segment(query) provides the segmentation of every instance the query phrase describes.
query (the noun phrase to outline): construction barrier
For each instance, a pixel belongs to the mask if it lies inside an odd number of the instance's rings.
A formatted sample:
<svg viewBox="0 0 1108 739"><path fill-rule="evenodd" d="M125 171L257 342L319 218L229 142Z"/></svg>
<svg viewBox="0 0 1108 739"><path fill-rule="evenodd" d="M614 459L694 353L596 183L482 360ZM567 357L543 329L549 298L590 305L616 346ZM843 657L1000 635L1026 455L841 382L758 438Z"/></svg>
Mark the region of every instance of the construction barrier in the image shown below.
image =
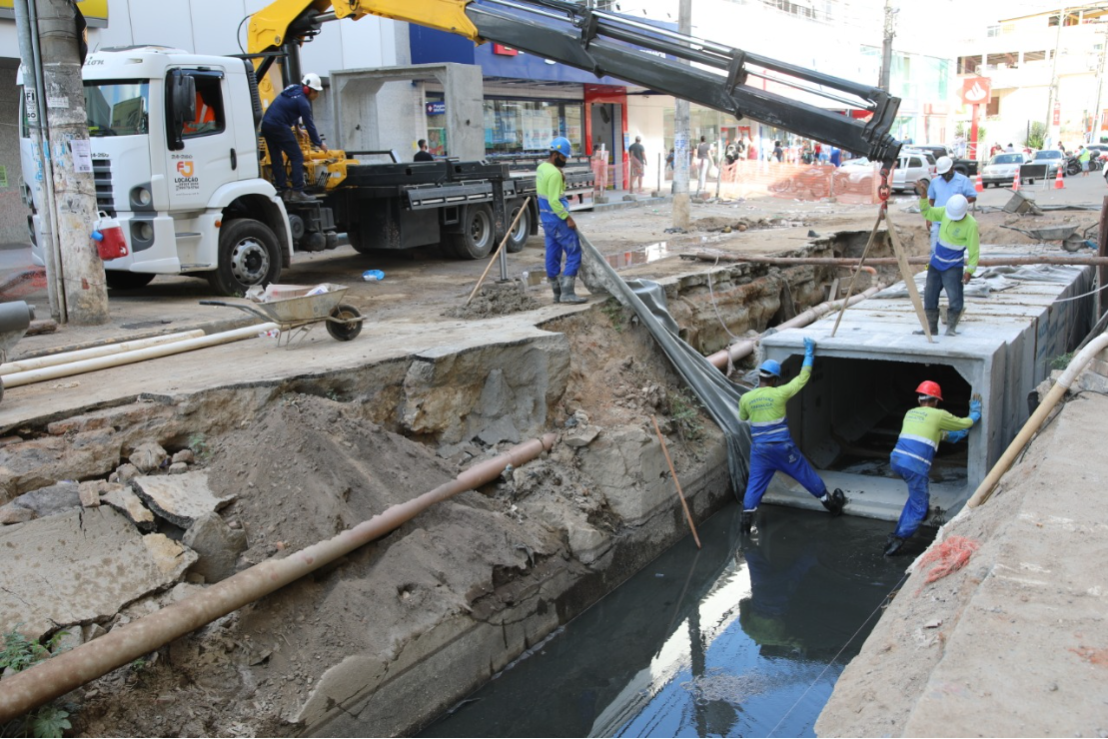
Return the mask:
<svg viewBox="0 0 1108 739"><path fill-rule="evenodd" d="M855 167L839 168L829 165L813 165L741 160L729 165L725 164L722 169L720 195L726 198L735 198L766 194L785 199L812 201L833 198L838 202L857 204L875 204L879 202L878 193L880 178L878 164L868 168Z"/></svg>

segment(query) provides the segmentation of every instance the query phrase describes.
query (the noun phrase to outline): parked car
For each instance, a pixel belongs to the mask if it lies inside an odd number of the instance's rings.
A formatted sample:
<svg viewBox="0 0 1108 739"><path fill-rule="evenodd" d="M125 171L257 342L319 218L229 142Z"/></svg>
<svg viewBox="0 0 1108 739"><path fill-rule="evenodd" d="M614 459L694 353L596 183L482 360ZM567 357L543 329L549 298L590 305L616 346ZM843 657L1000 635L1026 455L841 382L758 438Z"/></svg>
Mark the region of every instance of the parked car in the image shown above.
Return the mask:
<svg viewBox="0 0 1108 739"><path fill-rule="evenodd" d="M896 167L893 172L892 181L889 185L894 192L900 192L911 189L918 180L925 180L930 181L933 175L933 164L929 164L925 154L919 151L907 150L900 154Z"/></svg>
<svg viewBox="0 0 1108 739"><path fill-rule="evenodd" d="M936 160L944 156L950 156L954 162L954 170L966 176L976 176L978 164L975 160L963 159L956 158L945 145L909 145L907 149L915 150L925 152L929 154Z"/></svg>
<svg viewBox="0 0 1108 739"><path fill-rule="evenodd" d="M1054 179L1060 169L1064 174L1066 158L1061 150L1053 149L1044 149L1036 152L1030 160L1020 167L1021 181L1030 184L1034 184L1035 179Z"/></svg>
<svg viewBox="0 0 1108 739"><path fill-rule="evenodd" d="M1108 144L1091 144L1086 147L1094 152L1094 156L1103 161L1108 161Z"/></svg>
<svg viewBox="0 0 1108 739"><path fill-rule="evenodd" d="M995 155L982 170L982 185L987 188L991 185L997 187L1006 187L1012 185L1017 172L1028 159L1027 155L1021 152L1015 153L1000 153Z"/></svg>

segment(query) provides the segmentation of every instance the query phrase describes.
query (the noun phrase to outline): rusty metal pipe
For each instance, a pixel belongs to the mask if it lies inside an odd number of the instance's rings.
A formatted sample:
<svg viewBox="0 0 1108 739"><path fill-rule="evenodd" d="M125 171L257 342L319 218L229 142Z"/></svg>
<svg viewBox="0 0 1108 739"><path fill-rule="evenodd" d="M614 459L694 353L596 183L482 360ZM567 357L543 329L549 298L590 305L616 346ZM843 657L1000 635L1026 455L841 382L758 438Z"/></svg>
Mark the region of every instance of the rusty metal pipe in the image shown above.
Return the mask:
<svg viewBox="0 0 1108 739"><path fill-rule="evenodd" d="M745 262L775 266L821 266L856 267L858 262L856 258L792 257L776 257L698 252L681 257L711 262ZM1035 257L999 257L991 258L983 257L979 259L978 266L983 267L1035 265L1108 266L1108 257L1091 257L1037 256ZM896 266L899 262L893 257L884 257L876 258L868 257L865 265ZM923 256L908 257L909 264L918 265L927 265L930 257Z"/></svg>
<svg viewBox="0 0 1108 739"><path fill-rule="evenodd" d="M402 504L396 505L330 539L317 543L279 560L267 560L209 587L201 593L173 604L138 620L117 628L105 635L4 679L0 695L0 724L5 723L46 702L72 690L266 595L394 530L434 504L493 480L509 465L518 466L553 448L555 434L548 434L513 447L507 452L470 468L451 481Z"/></svg>

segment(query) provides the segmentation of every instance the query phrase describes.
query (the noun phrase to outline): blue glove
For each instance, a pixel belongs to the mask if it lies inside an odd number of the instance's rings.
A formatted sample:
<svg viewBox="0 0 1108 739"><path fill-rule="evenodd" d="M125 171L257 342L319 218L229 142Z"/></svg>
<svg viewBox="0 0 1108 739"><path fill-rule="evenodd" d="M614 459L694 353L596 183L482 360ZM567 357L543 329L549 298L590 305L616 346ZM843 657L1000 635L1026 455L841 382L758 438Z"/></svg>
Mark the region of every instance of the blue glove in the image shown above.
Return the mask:
<svg viewBox="0 0 1108 739"><path fill-rule="evenodd" d="M969 430L967 429L948 432L945 440L949 443L957 443L963 441L968 436Z"/></svg>
<svg viewBox="0 0 1108 739"><path fill-rule="evenodd" d="M980 421L983 409L982 401L978 400L970 400L970 410L969 417L976 423Z"/></svg>
<svg viewBox="0 0 1108 739"><path fill-rule="evenodd" d="M815 346L814 340L808 337L804 337L805 354L803 366L810 369L814 364Z"/></svg>

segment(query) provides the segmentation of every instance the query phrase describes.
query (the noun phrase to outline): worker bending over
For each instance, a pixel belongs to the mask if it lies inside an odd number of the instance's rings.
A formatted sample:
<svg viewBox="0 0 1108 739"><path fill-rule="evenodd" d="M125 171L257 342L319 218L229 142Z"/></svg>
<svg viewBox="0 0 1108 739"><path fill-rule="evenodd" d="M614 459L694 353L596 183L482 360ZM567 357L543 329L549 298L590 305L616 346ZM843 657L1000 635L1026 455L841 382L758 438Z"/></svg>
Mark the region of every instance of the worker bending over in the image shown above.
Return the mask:
<svg viewBox="0 0 1108 739"><path fill-rule="evenodd" d="M829 494L826 486L791 438L786 419L786 403L808 383L814 361L815 343L811 338L804 337L805 353L803 366L799 375L787 384L778 387L781 377L781 365L773 360L766 360L759 368L759 387L744 394L739 402L739 419L750 422L752 439L749 476L744 497L741 525L744 532L750 532L754 514L775 472L780 471L790 476L821 501L822 505L833 515L840 515L847 500L840 488Z"/></svg>
<svg viewBox="0 0 1108 739"><path fill-rule="evenodd" d="M942 398L940 386L932 381L924 381L917 388L919 406L907 412L898 441L891 455L891 466L908 484L908 498L894 532L888 536L884 552L884 556L894 556L900 552L906 540L916 532L929 511L929 471L940 441L945 432L952 432L946 440L950 442L960 441L972 426L980 420L982 412L981 396L975 393L971 399L969 417L961 418L937 407Z"/></svg>
<svg viewBox="0 0 1108 739"><path fill-rule="evenodd" d="M566 185L563 170L571 153L571 145L568 139L559 136L552 141L548 160L538 166L536 174L536 191L538 198L540 217L545 237L545 263L547 276L554 296L554 302L573 303L583 303L586 299L575 294L575 281L581 260L581 249L574 220L568 210L568 201L565 196ZM562 271L562 254L565 254L565 267Z"/></svg>
<svg viewBox="0 0 1108 739"><path fill-rule="evenodd" d="M968 283L976 269L979 257L980 245L978 224L974 218L968 215L968 201L964 195L956 194L951 196L944 207L932 207L927 198L927 186L920 180L916 185L916 191L920 198L921 213L926 220L940 222L938 241L929 261L924 296L924 308L931 335L936 335L938 328L940 291L946 290L948 300L947 328L946 335L953 336L963 311L963 284Z"/></svg>

